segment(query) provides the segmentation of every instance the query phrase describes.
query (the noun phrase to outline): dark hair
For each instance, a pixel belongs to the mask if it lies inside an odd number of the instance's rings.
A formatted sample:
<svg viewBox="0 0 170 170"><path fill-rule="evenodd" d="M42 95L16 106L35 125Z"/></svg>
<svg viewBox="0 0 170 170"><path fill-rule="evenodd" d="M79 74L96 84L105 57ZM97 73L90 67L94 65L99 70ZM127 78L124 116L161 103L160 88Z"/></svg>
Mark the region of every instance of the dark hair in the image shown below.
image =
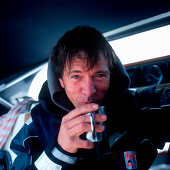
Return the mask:
<svg viewBox="0 0 170 170"><path fill-rule="evenodd" d="M101 33L94 28L87 26L79 26L65 33L61 38L56 45L53 50L50 58L51 62L54 66L57 75L60 79L62 77L64 69L66 65L70 67L73 60L73 59L78 58L85 60L88 65L89 68L92 68L96 63L98 60L100 52L104 57L107 63L110 70L110 72L113 68L114 62L114 58L115 54L112 48ZM85 53L85 58L82 58L81 52Z"/></svg>

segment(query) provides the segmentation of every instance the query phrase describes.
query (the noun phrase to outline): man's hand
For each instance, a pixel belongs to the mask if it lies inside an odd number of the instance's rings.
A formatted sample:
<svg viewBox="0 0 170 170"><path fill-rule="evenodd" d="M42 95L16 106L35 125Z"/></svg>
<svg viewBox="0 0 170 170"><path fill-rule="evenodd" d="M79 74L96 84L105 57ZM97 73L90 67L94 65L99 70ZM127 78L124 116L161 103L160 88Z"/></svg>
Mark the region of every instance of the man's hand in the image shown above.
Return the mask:
<svg viewBox="0 0 170 170"><path fill-rule="evenodd" d="M82 140L80 137L80 135L86 132L90 132L91 130L90 120L90 116L85 114L96 110L100 107L96 104L92 103L89 104L86 104L79 107L73 110L63 117L61 124L59 133L58 138L58 142L61 147L66 151L71 153L75 153L77 152L79 148L91 149L94 147L94 143L91 142L86 140ZM94 121L97 122L101 122L106 121L107 117L106 115L99 114L95 114L97 115L94 115ZM95 125L95 131L98 132L103 132L104 130L104 126L102 125Z"/></svg>

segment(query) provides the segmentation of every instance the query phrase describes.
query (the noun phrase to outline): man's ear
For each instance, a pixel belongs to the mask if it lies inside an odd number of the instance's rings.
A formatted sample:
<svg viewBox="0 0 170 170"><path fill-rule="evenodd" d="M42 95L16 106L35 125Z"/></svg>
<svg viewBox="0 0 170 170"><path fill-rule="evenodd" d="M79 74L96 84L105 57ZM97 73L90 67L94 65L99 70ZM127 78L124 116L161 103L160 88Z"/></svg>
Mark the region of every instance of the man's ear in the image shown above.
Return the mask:
<svg viewBox="0 0 170 170"><path fill-rule="evenodd" d="M59 81L62 88L64 88L64 83L62 78L59 78Z"/></svg>

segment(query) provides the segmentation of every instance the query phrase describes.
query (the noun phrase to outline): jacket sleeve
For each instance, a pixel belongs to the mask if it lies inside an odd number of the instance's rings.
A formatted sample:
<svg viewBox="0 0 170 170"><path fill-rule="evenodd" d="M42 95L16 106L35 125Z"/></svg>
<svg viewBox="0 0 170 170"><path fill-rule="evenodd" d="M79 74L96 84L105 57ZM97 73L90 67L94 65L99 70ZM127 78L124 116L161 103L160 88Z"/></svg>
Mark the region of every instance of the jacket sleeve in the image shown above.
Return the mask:
<svg viewBox="0 0 170 170"><path fill-rule="evenodd" d="M28 169L34 169L32 165L32 148L28 145L29 141L33 141L33 140L37 141L38 136L36 136L33 132L33 123L32 125L31 120L32 122L31 117L24 125L18 133L13 139L10 146L11 150L16 154L16 157L14 161L12 166L12 170L16 170L21 169L25 170Z"/></svg>
<svg viewBox="0 0 170 170"><path fill-rule="evenodd" d="M76 154L72 154L65 151L60 147L61 146L54 141L58 141L55 139L50 142L45 150L46 151L43 151L39 158L35 161L35 164L36 168L40 170L45 168L50 169L61 170L69 170L74 169L74 165L76 164L77 160Z"/></svg>
<svg viewBox="0 0 170 170"><path fill-rule="evenodd" d="M138 114L138 118L139 117L137 122L139 122L138 126L142 126L141 127L146 129L145 134L146 132L150 135L151 133L151 137L152 139L156 144L158 148L162 148L164 146L165 142L170 141L169 119L170 107L170 89L168 88L157 89L156 87L149 87L151 88L146 88L140 91L139 96L139 100L141 110L140 111Z"/></svg>
<svg viewBox="0 0 170 170"><path fill-rule="evenodd" d="M39 138L34 132L34 127L32 122L29 124L27 121L26 123L21 129L17 135L14 138L11 143L10 147L13 152L17 155L14 161L12 166L12 170L16 170L20 169L27 170L31 169L35 169L44 170L42 169L68 170L72 169L77 160L77 157L73 154L68 153L61 148L55 141L57 141L56 139L52 140L48 145L45 150L42 148L40 143Z"/></svg>
<svg viewBox="0 0 170 170"><path fill-rule="evenodd" d="M153 87L148 87L141 90L139 92L138 100L140 104L140 107L159 107L163 105L170 105L170 88L163 88L159 89L155 86L151 86Z"/></svg>

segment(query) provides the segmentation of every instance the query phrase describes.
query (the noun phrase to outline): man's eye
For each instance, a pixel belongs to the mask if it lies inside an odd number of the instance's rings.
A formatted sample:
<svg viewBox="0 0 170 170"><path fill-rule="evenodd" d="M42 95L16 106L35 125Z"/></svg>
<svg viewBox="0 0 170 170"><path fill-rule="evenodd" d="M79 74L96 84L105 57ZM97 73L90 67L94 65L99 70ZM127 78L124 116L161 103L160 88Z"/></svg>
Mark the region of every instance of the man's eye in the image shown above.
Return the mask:
<svg viewBox="0 0 170 170"><path fill-rule="evenodd" d="M97 77L105 77L105 75L103 74L97 74Z"/></svg>
<svg viewBox="0 0 170 170"><path fill-rule="evenodd" d="M80 77L78 75L75 75L70 78L77 79Z"/></svg>

